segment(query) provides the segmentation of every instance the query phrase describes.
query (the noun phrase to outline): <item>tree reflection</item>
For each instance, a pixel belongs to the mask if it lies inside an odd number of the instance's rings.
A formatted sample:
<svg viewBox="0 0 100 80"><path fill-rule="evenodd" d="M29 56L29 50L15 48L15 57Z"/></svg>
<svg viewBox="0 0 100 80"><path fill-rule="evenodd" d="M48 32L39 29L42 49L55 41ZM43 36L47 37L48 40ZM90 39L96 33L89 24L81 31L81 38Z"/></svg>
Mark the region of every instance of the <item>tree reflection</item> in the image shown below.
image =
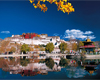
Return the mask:
<svg viewBox="0 0 100 80"><path fill-rule="evenodd" d="M94 60L94 61L97 61L96 65L95 62L91 67L91 64L89 64L92 62L92 64L93 62L93 60L85 60L85 62L83 58L83 60L81 59L82 62L84 62L83 65L79 65L80 63L78 59L76 60L77 59L73 60L75 59L68 60L68 59L61 58L60 65L60 66L59 66L58 65L54 64L54 62L52 58L48 58L45 60L40 60L40 62L36 63L38 62L34 63L36 62L32 63L31 64L30 59L22 58L24 59L14 58L7 58L3 59L5 58L0 58L0 68L3 68L1 69L0 70L0 76L4 76L4 77L9 74L6 72L9 71L11 75L12 74L21 74L23 76L34 76L39 74L46 75L47 75L49 71L56 71L60 70L61 72L59 72L61 74L62 71L61 71L61 67L60 67L61 66L65 66L63 67L62 67L65 71L68 78L80 78L84 77L84 76L89 74L90 75L96 75L97 73L98 72L94 72L98 69L97 64L98 63L99 63L99 60ZM90 63L88 64L85 63L89 62L87 61L92 61ZM74 65L69 65L69 63L73 64ZM41 62L46 62L44 63L39 63ZM75 62L72 61L74 60Z"/></svg>
<svg viewBox="0 0 100 80"><path fill-rule="evenodd" d="M62 66L67 66L68 63L66 59L62 58L61 59L59 65Z"/></svg>
<svg viewBox="0 0 100 80"><path fill-rule="evenodd" d="M20 64L23 66L28 66L26 65L30 63L30 60L28 59L20 59Z"/></svg>
<svg viewBox="0 0 100 80"><path fill-rule="evenodd" d="M46 65L50 68L52 69L54 65L54 60L51 58L46 58L45 61Z"/></svg>
<svg viewBox="0 0 100 80"><path fill-rule="evenodd" d="M7 68L8 67L8 63L7 65L8 61L2 58L0 58L0 68Z"/></svg>

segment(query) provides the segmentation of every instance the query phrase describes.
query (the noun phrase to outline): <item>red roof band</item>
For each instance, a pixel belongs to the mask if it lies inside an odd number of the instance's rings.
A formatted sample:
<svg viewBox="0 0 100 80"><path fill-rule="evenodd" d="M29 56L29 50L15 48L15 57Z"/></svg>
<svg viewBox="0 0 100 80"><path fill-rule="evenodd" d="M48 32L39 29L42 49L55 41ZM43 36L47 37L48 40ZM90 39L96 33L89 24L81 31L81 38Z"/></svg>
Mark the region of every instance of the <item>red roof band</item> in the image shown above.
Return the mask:
<svg viewBox="0 0 100 80"><path fill-rule="evenodd" d="M80 46L80 48L95 48L95 45L86 45L84 46Z"/></svg>

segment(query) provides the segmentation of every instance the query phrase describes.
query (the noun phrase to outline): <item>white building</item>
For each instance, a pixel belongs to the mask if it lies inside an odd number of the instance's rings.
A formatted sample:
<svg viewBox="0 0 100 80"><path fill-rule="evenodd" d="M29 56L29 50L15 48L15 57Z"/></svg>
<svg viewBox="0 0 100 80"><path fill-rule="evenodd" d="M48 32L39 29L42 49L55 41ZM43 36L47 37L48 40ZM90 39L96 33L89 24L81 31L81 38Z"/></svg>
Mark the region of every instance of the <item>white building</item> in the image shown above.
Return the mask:
<svg viewBox="0 0 100 80"><path fill-rule="evenodd" d="M40 35L40 37L33 37L33 39L23 39L25 38L18 36L20 35L12 35L12 37L10 38L12 42L15 42L21 44L25 44L23 43L27 44L40 45L46 45L48 43L53 43L54 45L54 47L58 47L59 46L61 42L60 41L60 37L56 36L50 36L44 35Z"/></svg>

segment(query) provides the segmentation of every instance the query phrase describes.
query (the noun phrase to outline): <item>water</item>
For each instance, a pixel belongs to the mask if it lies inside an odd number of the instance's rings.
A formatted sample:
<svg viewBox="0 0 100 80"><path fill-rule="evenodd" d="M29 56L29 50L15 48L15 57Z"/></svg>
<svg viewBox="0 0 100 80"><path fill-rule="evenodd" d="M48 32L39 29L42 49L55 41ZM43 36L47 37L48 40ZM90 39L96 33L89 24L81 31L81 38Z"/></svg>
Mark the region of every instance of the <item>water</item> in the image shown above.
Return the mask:
<svg viewBox="0 0 100 80"><path fill-rule="evenodd" d="M94 59L96 60L92 59L91 60L87 59L81 59L81 61L77 59L77 61L75 58L76 62L77 63L72 63L70 64L71 61L75 59L69 59L68 62L69 60L69 65L63 67L59 66L56 66L56 63L55 66L55 70L49 68L44 64L46 63L39 63L38 60L35 60L33 63L31 59L31 63L29 59L25 59L25 60L18 58L14 59L16 58L0 58L0 79L78 79L76 78L83 79L99 79L100 77L100 59ZM82 64L81 66L81 62L82 60Z"/></svg>

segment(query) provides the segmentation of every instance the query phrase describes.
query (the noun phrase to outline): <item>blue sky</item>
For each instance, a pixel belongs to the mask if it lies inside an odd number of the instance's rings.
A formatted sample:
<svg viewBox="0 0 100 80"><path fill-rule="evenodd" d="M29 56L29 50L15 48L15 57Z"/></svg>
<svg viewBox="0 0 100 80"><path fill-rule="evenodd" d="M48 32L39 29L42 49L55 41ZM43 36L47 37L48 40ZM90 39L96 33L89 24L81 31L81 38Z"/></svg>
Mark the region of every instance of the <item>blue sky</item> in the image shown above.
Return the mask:
<svg viewBox="0 0 100 80"><path fill-rule="evenodd" d="M99 24L100 18L100 1L94 1L88 0L90 1L82 0L78 0L72 1L74 0L69 0L72 4L75 9L75 12L73 12L68 15L67 13L63 13L62 11L57 11L57 7L55 4L51 4L47 2L45 2L48 8L47 12L43 12L39 9L35 9L31 3L27 0L21 0L16 1L8 0L0 0L0 38L5 39L3 38L10 37L11 37L12 34L17 35L15 34L20 34L20 35L25 32L25 33L30 32L34 32L39 34L44 33L48 34L50 36L58 35L59 36L63 39L67 40L70 36L77 39L84 40L86 39L86 36L88 36L95 41L99 41L100 39L99 35L100 33L100 22Z"/></svg>

